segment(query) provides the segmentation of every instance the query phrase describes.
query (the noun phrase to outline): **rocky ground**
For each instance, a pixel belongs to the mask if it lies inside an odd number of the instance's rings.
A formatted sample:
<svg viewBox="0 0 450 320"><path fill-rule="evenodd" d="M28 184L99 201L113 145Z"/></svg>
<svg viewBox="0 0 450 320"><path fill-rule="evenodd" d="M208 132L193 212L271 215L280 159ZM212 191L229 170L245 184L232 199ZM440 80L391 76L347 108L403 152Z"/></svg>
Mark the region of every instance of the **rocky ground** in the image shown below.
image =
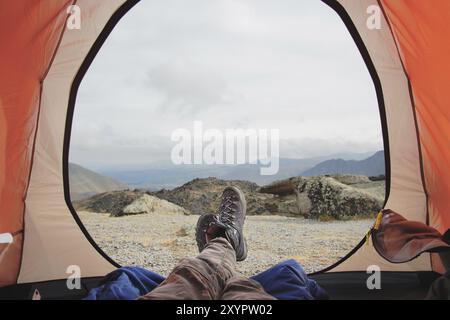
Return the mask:
<svg viewBox="0 0 450 320"><path fill-rule="evenodd" d="M361 240L373 222L369 217L376 215L384 200L384 180L372 180L365 176L349 175L328 175L313 177L294 177L269 184L261 187L248 181L229 181L212 178L195 179L175 189L152 192L144 190L132 190L107 192L73 203L90 233L104 251L122 265L138 265L166 275L178 261L184 257L197 255L197 249L194 235L198 214L216 212L224 186L237 185L244 193L247 200L247 219L245 231L249 247L249 254L247 260L238 264L238 270L245 275L251 275L262 271L284 259L294 258L302 264L308 272L317 271L326 267L339 260Z"/></svg>
<svg viewBox="0 0 450 320"><path fill-rule="evenodd" d="M249 249L249 254L246 261L238 263L238 270L246 276L260 272L284 259L293 258L299 261L308 272L319 270L337 261L356 245L363 237L373 222L371 219L326 222L309 219L269 215L263 216L248 216L245 228ZM112 217L106 213L99 213L79 211L79 215L90 233L102 249L115 260L122 265L138 265L152 270L165 276L182 257L196 255L197 251L194 235L194 229L198 216L194 215L174 214L170 215L154 213L119 217Z"/></svg>

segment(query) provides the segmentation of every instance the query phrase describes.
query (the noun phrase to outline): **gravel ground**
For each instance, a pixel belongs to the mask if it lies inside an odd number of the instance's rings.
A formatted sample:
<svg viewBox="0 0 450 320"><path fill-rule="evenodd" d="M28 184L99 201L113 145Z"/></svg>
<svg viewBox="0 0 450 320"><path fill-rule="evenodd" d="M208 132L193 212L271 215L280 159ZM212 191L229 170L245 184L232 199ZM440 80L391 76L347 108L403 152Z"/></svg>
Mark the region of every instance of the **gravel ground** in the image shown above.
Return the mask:
<svg viewBox="0 0 450 320"><path fill-rule="evenodd" d="M359 242L372 224L373 220L336 221L322 222L304 219L279 216L247 216L245 231L249 249L247 260L238 263L238 271L245 275L249 276L264 270L285 259L292 258L300 262L307 272L316 271L328 266L341 258ZM189 216L152 214L118 217L110 217L105 213L79 212L81 218L91 235L105 252L121 265L135 265L145 267L166 276L179 260L187 256L194 256L198 253L195 241L195 226L198 216Z"/></svg>

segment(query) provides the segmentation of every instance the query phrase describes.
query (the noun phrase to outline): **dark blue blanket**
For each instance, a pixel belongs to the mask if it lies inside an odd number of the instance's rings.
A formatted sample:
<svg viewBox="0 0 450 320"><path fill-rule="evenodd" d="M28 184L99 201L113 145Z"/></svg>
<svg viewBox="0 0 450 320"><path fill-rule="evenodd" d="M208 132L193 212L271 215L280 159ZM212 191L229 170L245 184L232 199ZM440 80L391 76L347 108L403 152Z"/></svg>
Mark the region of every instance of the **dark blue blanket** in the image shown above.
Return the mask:
<svg viewBox="0 0 450 320"><path fill-rule="evenodd" d="M267 270L252 277L264 287L265 291L278 299L302 300L323 299L328 299L326 292L313 280L308 278L300 264L294 260L286 260ZM122 267L114 271L107 275L100 286L91 290L85 300L132 300L151 291L163 281L164 277L151 271L137 267Z"/></svg>

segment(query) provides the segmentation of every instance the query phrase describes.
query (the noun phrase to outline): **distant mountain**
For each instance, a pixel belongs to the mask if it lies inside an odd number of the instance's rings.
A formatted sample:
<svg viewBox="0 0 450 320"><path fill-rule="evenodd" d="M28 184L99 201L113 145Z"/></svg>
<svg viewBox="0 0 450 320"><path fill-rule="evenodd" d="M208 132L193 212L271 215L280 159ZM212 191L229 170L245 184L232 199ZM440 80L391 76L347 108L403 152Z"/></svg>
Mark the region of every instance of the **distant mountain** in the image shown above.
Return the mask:
<svg viewBox="0 0 450 320"><path fill-rule="evenodd" d="M385 174L385 162L384 151L379 151L371 156L363 160L353 160L333 159L324 161L316 165L312 168L303 171L300 175L305 176L313 176L329 174L355 174L369 176L376 176Z"/></svg>
<svg viewBox="0 0 450 320"><path fill-rule="evenodd" d="M105 176L99 174L74 163L69 163L69 178L71 197L72 201L78 200L92 196L92 195L109 191L129 189L129 186L112 178Z"/></svg>
<svg viewBox="0 0 450 320"><path fill-rule="evenodd" d="M177 166L173 165L157 166L141 169L118 169L103 170L102 173L125 183L134 188L145 188L155 191L163 188L168 189L172 189L197 178L204 178L213 177L225 180L247 180L261 185L282 179L297 175L299 171L305 170L313 166L323 160L323 158L295 159L281 158L279 165L279 172L274 175L265 176L260 174L260 165L249 164L237 165L183 165Z"/></svg>
<svg viewBox="0 0 450 320"><path fill-rule="evenodd" d="M245 180L262 185L270 183L278 180L296 176L301 172L311 168L323 161L329 159L333 156L324 156L320 157L298 159L280 158L279 171L276 175L265 176L260 174L260 166L251 164L235 165L182 165L178 166L170 164L155 164L142 168L130 168L104 169L100 172L124 183L134 188L145 188L154 191L160 190L161 188L170 189L180 186L196 178L204 178L213 177L225 180ZM354 159L358 160L367 158L370 154L345 154L333 155L343 159Z"/></svg>

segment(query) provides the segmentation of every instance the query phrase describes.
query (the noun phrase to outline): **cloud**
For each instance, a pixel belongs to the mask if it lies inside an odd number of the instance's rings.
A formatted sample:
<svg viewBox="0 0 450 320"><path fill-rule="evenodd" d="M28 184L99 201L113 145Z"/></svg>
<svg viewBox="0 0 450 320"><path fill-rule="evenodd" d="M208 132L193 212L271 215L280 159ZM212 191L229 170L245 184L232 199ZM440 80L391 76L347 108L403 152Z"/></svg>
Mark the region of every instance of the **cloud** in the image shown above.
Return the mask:
<svg viewBox="0 0 450 320"><path fill-rule="evenodd" d="M282 142L282 156L305 157L351 151L365 152L378 149L382 143L376 95L369 73L351 37L335 12L319 1L231 0L147 0L141 2L120 21L93 62L79 89L73 122L71 160L87 164L143 164L165 158L170 152L170 134L177 128L191 128L194 121L201 120L207 128L227 129L234 128L279 129Z"/></svg>
<svg viewBox="0 0 450 320"><path fill-rule="evenodd" d="M178 58L174 61L163 63L149 69L148 74L148 83L152 89L157 94L162 94L165 98L160 108L166 112L190 113L209 108L213 108L222 105L232 103L239 95L231 91L223 77L217 72L192 61Z"/></svg>

